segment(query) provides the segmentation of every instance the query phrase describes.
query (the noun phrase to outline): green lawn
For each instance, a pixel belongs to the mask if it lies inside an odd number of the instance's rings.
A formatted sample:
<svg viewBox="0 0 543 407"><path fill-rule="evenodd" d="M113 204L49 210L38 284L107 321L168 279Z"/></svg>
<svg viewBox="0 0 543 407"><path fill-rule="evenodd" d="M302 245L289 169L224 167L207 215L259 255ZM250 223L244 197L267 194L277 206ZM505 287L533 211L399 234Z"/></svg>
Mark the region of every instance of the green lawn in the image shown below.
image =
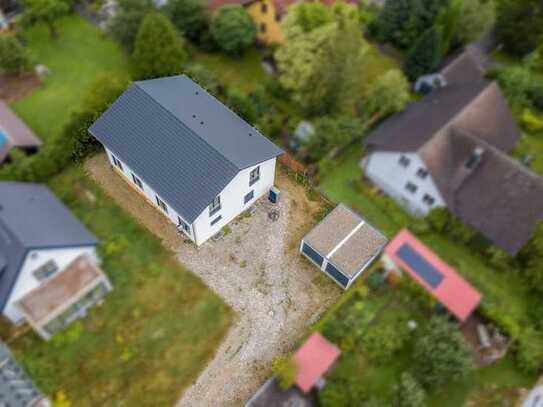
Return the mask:
<svg viewBox="0 0 543 407"><path fill-rule="evenodd" d="M32 333L26 334L11 345L17 356L43 391L51 396L62 390L75 406L120 405L133 406L160 406L173 405L185 388L192 383L212 356L231 322L232 314L225 304L194 276L177 263L172 253L163 248L159 240L138 224L107 197L84 173L81 167L73 167L51 181L50 185L54 191L102 242L103 268L111 279L114 289L106 298L102 306L94 308L86 318L74 324L47 344ZM95 203L88 196L89 190L97 198Z"/></svg>
<svg viewBox="0 0 543 407"><path fill-rule="evenodd" d="M23 31L23 35L29 49L35 58L37 63L45 64L51 71L50 76L45 79L43 86L28 97L13 104L14 109L31 128L45 141L51 138L60 131L72 112L80 106L82 96L97 77L104 74L125 74L128 68L126 59L120 48L100 32L100 30L77 16L73 15L61 20L58 24L59 38L54 40L49 37L47 28L43 25L38 25Z"/></svg>

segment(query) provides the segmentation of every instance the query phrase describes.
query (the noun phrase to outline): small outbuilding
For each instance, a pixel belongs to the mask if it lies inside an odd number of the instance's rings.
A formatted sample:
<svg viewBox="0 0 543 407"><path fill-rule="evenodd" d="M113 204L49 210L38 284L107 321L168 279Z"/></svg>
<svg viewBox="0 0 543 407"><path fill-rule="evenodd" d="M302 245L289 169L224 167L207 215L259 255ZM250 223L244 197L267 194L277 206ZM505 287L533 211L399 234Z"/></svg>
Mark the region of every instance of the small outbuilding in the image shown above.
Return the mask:
<svg viewBox="0 0 543 407"><path fill-rule="evenodd" d="M341 352L337 346L330 342L319 333L313 333L307 340L298 350L294 355L294 359L296 367L296 375L295 382L298 388L304 393L308 393L314 388L322 388L324 385L324 376L329 372L336 361L340 357Z"/></svg>
<svg viewBox="0 0 543 407"><path fill-rule="evenodd" d="M6 103L0 100L0 163L6 160L10 152L14 147L29 155L37 152L42 143L41 141L32 131L9 107Z"/></svg>
<svg viewBox="0 0 543 407"><path fill-rule="evenodd" d="M404 228L387 246L383 258L384 267L390 272L399 273L403 270L440 302L451 313L461 322L466 321L479 304L482 296L476 289L467 282L450 266L441 259L430 249Z"/></svg>
<svg viewBox="0 0 543 407"><path fill-rule="evenodd" d="M340 204L329 214L309 233L302 240L300 246L300 252L330 277L339 285L345 289L349 288L354 281L360 276L379 255L387 243L387 239L378 231L361 217L343 204Z"/></svg>

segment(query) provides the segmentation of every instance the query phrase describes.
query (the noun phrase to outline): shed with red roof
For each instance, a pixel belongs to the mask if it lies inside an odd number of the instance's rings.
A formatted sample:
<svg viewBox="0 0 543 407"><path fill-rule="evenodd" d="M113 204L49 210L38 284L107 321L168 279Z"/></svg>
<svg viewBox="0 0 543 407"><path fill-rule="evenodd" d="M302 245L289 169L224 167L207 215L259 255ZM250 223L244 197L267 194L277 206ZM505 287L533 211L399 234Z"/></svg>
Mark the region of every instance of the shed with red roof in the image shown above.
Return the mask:
<svg viewBox="0 0 543 407"><path fill-rule="evenodd" d="M413 279L429 292L456 317L459 321L464 322L477 307L481 299L481 294L458 274L455 270L441 259L430 249L404 228L385 248L383 259L385 266L388 270L400 268L410 275Z"/></svg>
<svg viewBox="0 0 543 407"><path fill-rule="evenodd" d="M295 354L294 359L296 366L296 374L295 383L303 392L307 393L312 390L315 386L319 387L319 383L330 369L341 353L338 347L330 342L319 333L313 333Z"/></svg>

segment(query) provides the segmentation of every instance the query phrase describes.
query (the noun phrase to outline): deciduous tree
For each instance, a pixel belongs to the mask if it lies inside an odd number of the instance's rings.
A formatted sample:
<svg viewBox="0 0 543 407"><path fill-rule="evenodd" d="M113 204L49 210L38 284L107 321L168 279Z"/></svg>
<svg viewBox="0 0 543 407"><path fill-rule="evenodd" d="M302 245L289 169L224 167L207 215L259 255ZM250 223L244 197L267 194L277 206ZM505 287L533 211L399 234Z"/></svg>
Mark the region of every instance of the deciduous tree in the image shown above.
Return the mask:
<svg viewBox="0 0 543 407"><path fill-rule="evenodd" d="M221 8L214 13L211 21L210 32L213 39L221 50L228 55L239 55L246 49L253 44L256 37L256 27L251 17L243 7L238 5L228 5Z"/></svg>
<svg viewBox="0 0 543 407"><path fill-rule="evenodd" d="M369 85L368 90L365 96L362 100L362 108L365 115L368 119L373 118L377 120L394 113L402 111L410 100L409 83L402 72L397 69L392 69L381 75L374 82Z"/></svg>
<svg viewBox="0 0 543 407"><path fill-rule="evenodd" d="M516 56L523 56L533 51L538 45L543 33L543 3L539 0L504 0L498 3L496 27L497 36L499 40L504 46L505 50Z"/></svg>
<svg viewBox="0 0 543 407"><path fill-rule="evenodd" d="M170 0L167 4L166 11L176 28L185 35L185 37L192 41L198 41L203 31L207 29L208 21L207 8L202 0Z"/></svg>
<svg viewBox="0 0 543 407"><path fill-rule="evenodd" d="M138 30L145 15L154 10L154 5L152 0L118 0L118 10L115 16L110 21L108 25L107 30L111 37L130 53L133 52L135 40Z"/></svg>
<svg viewBox="0 0 543 407"><path fill-rule="evenodd" d="M58 34L56 28L56 23L59 18L68 13L70 8L68 3L64 0L26 0L23 2L24 6L23 22L27 24L33 24L42 22L48 26L51 38L57 38Z"/></svg>

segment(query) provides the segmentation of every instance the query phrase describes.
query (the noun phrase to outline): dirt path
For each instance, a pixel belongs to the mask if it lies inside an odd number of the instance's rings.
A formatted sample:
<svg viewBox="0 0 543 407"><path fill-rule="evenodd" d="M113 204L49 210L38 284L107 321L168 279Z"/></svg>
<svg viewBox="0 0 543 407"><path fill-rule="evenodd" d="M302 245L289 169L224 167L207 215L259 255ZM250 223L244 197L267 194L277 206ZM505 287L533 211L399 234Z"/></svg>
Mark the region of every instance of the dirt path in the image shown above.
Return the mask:
<svg viewBox="0 0 543 407"><path fill-rule="evenodd" d="M309 201L305 189L283 174L278 175L277 182L282 194L279 206L273 206L263 198L255 205L256 211L249 217L242 217L230 224L230 233L216 241L210 240L200 247L180 241L173 228L158 211L142 200L127 184L113 174L103 155L89 161L86 166L90 173L114 199L137 219L163 240L164 244L178 253L178 260L199 277L237 312L238 318L212 360L194 384L184 392L178 406L240 406L252 395L268 375L271 362L276 355L292 350L300 338L307 333L307 329L340 294L340 290L297 254L299 239L315 224L314 215L320 208L319 202ZM279 209L281 215L277 221L270 220L268 214L272 209Z"/></svg>

